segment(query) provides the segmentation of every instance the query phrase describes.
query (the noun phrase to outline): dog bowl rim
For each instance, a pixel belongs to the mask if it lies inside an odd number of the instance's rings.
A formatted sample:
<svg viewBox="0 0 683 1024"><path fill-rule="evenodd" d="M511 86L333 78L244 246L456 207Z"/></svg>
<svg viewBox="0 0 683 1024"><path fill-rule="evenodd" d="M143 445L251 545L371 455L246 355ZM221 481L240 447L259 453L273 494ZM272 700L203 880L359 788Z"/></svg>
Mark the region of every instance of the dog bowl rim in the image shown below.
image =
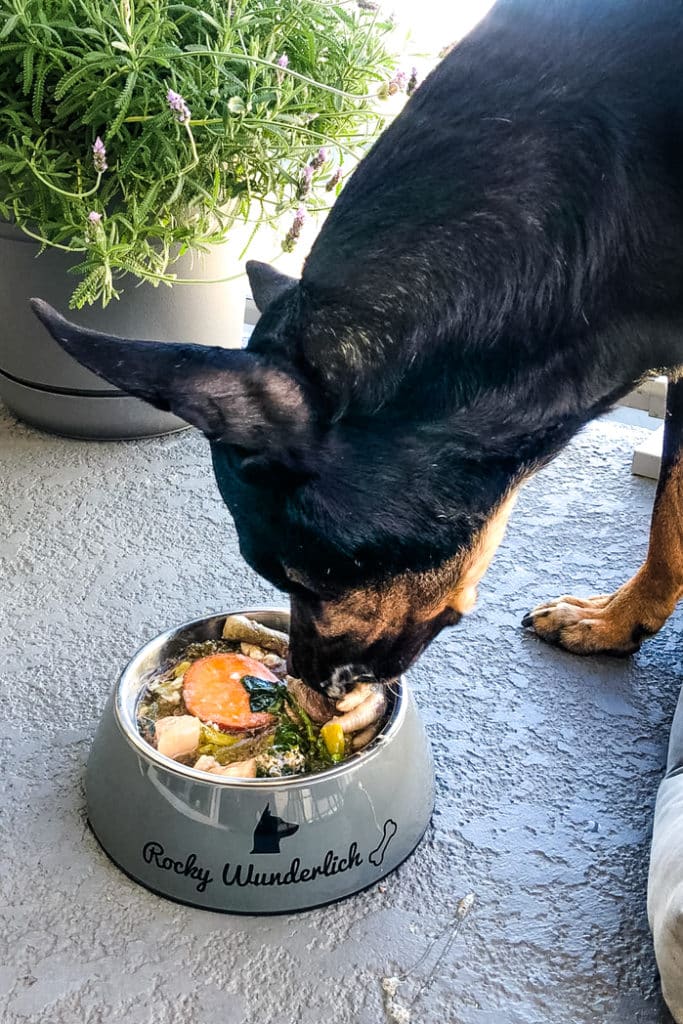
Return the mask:
<svg viewBox="0 0 683 1024"><path fill-rule="evenodd" d="M245 780L221 776L212 777L210 774L180 763L160 753L139 735L135 712L143 686L131 687L135 692L134 704L124 698L123 692L129 677L135 674L136 665L152 647L172 639L184 630L212 620L233 615L252 617L275 613L289 616L289 610L278 606L245 609L214 613L189 620L155 635L138 648L125 665L115 685L113 711L116 723L124 738L150 765L194 782L216 787L249 791L270 788L288 788L308 786L335 779L368 763L382 752L398 732L407 712L408 689L405 674L396 679L397 690L394 694L394 706L385 726L366 749L359 751L343 762L321 772L271 778L261 778Z"/></svg>

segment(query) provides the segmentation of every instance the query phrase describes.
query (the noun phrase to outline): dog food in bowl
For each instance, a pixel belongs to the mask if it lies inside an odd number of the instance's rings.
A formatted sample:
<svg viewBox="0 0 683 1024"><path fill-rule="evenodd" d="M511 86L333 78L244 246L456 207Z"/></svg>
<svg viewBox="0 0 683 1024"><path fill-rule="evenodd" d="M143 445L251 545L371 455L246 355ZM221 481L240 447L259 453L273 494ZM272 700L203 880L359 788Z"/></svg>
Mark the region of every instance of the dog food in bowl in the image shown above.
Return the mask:
<svg viewBox="0 0 683 1024"><path fill-rule="evenodd" d="M334 701L286 674L287 635L243 616L227 616L221 640L192 643L149 681L138 704L137 721L141 736L165 756L210 775L245 779L270 778L320 772L341 762L366 747L380 731L387 718L387 694L385 688L376 682L358 681L344 697Z"/></svg>

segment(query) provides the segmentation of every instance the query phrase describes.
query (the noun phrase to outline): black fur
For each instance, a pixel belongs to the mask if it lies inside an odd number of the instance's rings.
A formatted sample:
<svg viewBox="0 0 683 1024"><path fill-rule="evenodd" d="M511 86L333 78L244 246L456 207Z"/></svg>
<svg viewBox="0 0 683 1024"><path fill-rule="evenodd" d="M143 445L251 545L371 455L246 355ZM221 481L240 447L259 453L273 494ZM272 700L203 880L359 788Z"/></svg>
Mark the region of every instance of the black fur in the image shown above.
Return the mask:
<svg viewBox="0 0 683 1024"><path fill-rule="evenodd" d="M514 481L550 460L586 422L603 412L649 370L683 362L683 0L500 0L491 13L436 69L373 148L345 187L311 252L299 286L251 264L254 293L268 303L248 345L253 363L235 374L225 357L192 352L193 368L164 381L162 401L208 432L219 488L234 516L244 557L260 573L293 595L295 665L314 682L321 682L340 664L361 663L386 678L413 658L444 622L440 617L429 627L397 623L395 632L370 648L362 635L320 639L316 627L326 603L353 589L380 585L397 575L432 570L466 547ZM87 364L128 391L137 354L123 352L113 376L92 359ZM234 393L246 391L255 429L245 432L235 426ZM234 381L216 394L205 367L221 367ZM284 387L295 395L284 416L277 414ZM211 391L210 429L202 412ZM160 404L153 387L146 399ZM275 372L276 388L264 381Z"/></svg>

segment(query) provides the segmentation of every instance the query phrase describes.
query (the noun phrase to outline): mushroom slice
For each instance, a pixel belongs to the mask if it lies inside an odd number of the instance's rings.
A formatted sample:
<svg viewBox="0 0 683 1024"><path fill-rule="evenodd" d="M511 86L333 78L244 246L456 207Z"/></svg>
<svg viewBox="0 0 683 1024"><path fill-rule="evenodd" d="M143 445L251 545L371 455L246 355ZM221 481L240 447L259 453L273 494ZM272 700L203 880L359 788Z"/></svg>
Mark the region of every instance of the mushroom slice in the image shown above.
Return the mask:
<svg viewBox="0 0 683 1024"><path fill-rule="evenodd" d="M248 657L258 661L263 662L266 655L265 649L257 645L245 642L241 642L240 645L241 653Z"/></svg>
<svg viewBox="0 0 683 1024"><path fill-rule="evenodd" d="M280 656L274 653L267 653L262 660L264 665L272 670L277 676L284 676L286 673L286 660Z"/></svg>

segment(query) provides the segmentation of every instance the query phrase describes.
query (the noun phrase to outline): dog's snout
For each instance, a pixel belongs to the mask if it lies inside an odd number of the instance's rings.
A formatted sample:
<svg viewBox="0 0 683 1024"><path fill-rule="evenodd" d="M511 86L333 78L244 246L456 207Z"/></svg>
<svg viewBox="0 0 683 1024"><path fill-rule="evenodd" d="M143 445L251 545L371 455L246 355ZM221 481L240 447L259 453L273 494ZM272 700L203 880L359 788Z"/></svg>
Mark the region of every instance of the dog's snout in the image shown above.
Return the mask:
<svg viewBox="0 0 683 1024"><path fill-rule="evenodd" d="M370 681L375 679L369 670L361 666L346 665L335 669L332 672L329 681L322 684L322 688L329 698L336 700L340 699L346 694L347 690L360 681Z"/></svg>

